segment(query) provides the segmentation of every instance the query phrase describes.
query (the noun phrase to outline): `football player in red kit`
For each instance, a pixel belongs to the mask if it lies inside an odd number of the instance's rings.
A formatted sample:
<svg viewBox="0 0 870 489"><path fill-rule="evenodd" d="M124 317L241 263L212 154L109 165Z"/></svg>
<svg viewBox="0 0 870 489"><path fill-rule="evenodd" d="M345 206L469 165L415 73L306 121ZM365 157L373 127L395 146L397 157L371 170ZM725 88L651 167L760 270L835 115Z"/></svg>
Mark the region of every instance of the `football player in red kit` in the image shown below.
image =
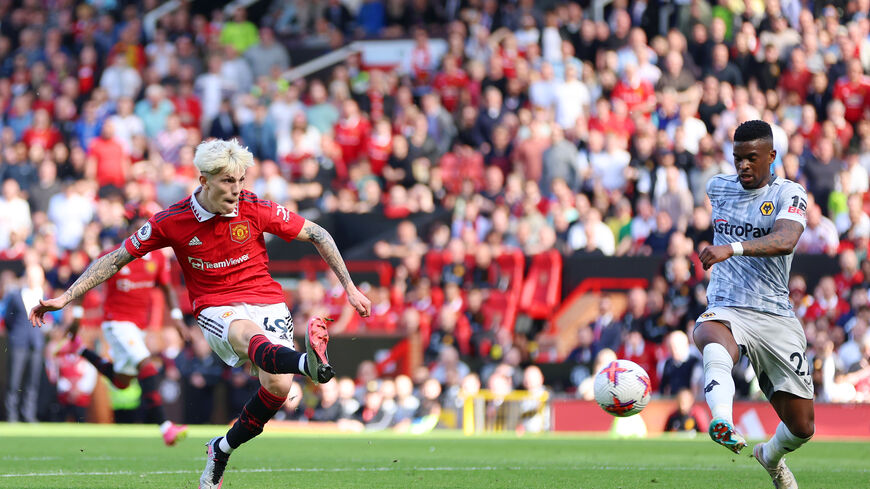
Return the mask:
<svg viewBox="0 0 870 489"><path fill-rule="evenodd" d="M328 333L323 318L311 318L306 329L306 353L295 352L293 342L293 325L281 286L270 277L264 235L270 233L289 241L294 239L311 242L345 287L348 301L362 317L369 317L372 302L354 285L332 236L320 226L271 201L263 200L243 188L246 169L254 164L252 154L235 141L210 140L199 144L193 161L200 172L199 186L192 195L156 214L116 250L96 260L68 290L58 297L43 301L31 311L31 322L43 325L45 312L62 308L91 288L107 280L130 262L162 247L172 247L183 271L195 316L211 348L230 366L238 366L249 360L257 369L261 387L245 405L238 419L225 435L213 438L207 445L207 461L198 487L211 489L220 487L229 456L233 450L262 432L264 424L280 409L288 394L294 374L306 375L316 383L326 382L334 376L326 351Z"/></svg>
<svg viewBox="0 0 870 489"><path fill-rule="evenodd" d="M160 251L154 251L122 268L106 281L106 295L103 302L104 317L102 324L103 335L108 344L111 361L101 357L94 351L84 348L80 340L76 335L81 315L81 308L76 308L70 329L73 339L59 350L58 354L75 353L80 354L119 389L125 389L135 377L139 380L146 421L158 423L166 445L171 446L186 436L187 426L177 425L166 419L159 390L158 370L145 343L145 330L149 323L153 290L156 286L162 291L170 308L173 325L185 340L188 335L176 297L170 286L168 258ZM144 220L133 221L131 231L135 231Z"/></svg>

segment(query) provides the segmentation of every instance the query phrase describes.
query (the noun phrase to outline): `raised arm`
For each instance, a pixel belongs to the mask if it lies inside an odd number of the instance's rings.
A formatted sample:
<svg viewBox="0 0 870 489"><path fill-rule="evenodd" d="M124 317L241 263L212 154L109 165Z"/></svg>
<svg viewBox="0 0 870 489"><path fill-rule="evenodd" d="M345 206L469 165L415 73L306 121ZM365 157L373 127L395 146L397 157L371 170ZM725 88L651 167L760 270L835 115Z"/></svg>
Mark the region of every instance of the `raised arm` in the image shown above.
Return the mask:
<svg viewBox="0 0 870 489"><path fill-rule="evenodd" d="M357 310L361 317L368 317L371 310L371 301L357 289L353 282L337 247L331 235L319 225L306 219L303 227L297 236L296 240L311 242L316 248L321 256L336 275L347 293L349 303Z"/></svg>
<svg viewBox="0 0 870 489"><path fill-rule="evenodd" d="M775 221L771 234L762 237L742 242L744 256L765 257L787 255L792 253L803 231L802 223L788 219L779 219ZM725 260L733 256L733 248L729 245L707 246L699 255L701 261L705 269L709 269L714 264Z"/></svg>
<svg viewBox="0 0 870 489"><path fill-rule="evenodd" d="M48 300L40 300L39 304L32 309L29 315L29 319L34 326L40 326L44 324L44 313L61 309L74 300L80 298L89 290L104 282L127 264L135 259L122 244L118 249L95 260L73 284L69 289L59 296Z"/></svg>

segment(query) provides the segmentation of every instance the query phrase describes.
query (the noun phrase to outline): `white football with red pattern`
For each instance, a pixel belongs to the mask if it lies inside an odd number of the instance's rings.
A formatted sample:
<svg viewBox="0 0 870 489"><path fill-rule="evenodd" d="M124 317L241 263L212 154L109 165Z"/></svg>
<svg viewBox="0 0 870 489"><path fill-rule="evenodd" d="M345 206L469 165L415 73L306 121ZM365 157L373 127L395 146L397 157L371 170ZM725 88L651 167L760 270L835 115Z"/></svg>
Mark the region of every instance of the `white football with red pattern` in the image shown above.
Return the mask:
<svg viewBox="0 0 870 489"><path fill-rule="evenodd" d="M610 363L596 375L594 383L594 393L596 402L608 413L617 417L626 417L634 415L642 411L651 399L651 384L648 374L642 367L631 361L620 359Z"/></svg>

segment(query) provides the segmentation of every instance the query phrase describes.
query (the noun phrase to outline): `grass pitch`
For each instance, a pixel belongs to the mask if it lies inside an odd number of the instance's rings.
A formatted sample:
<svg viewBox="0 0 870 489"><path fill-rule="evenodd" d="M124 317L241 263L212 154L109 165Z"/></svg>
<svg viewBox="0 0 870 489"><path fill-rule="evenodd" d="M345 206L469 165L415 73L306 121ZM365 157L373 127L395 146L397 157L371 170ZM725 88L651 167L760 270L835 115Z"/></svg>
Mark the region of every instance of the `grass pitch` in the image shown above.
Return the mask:
<svg viewBox="0 0 870 489"><path fill-rule="evenodd" d="M455 432L439 432L424 436L367 433L355 435L265 433L233 454L224 481L224 489L319 488L596 488L710 488L747 489L772 487L767 473L745 451L737 457L702 435L695 439L657 438L645 440L617 440L599 437L554 434L518 436L511 434L465 437ZM195 488L204 463L204 442L227 429L223 426L192 426L190 436L172 448L164 447L155 426L47 424L0 424L0 488ZM786 459L802 488L870 488L870 442L813 441Z"/></svg>

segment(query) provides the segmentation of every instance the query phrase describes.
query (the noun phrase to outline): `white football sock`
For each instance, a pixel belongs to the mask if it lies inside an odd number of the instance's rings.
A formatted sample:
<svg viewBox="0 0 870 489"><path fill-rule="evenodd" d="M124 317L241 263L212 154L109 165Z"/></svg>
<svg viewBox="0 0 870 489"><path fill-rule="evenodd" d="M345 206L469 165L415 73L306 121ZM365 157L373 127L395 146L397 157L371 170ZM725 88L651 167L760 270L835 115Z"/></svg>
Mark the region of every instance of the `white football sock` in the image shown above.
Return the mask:
<svg viewBox="0 0 870 489"><path fill-rule="evenodd" d="M307 363L307 353L303 353L299 358L298 367L300 372L304 374L306 374L308 371L306 367Z"/></svg>
<svg viewBox="0 0 870 489"><path fill-rule="evenodd" d="M227 454L231 454L234 449L229 445L227 441L226 436L225 436L220 439L219 444L218 444L221 451Z"/></svg>
<svg viewBox="0 0 870 489"><path fill-rule="evenodd" d="M735 387L731 373L733 368L733 360L724 346L717 343L710 343L703 348L703 360L705 384L705 398L714 418L722 418L732 423L732 409Z"/></svg>
<svg viewBox="0 0 870 489"><path fill-rule="evenodd" d="M171 427L173 423L171 421L167 420L165 421L159 425L160 430L162 434L166 433L167 430Z"/></svg>
<svg viewBox="0 0 870 489"><path fill-rule="evenodd" d="M785 454L795 450L811 439L809 438L800 438L790 432L785 423L780 422L773 437L768 442L763 445L763 455L768 466L776 466Z"/></svg>

